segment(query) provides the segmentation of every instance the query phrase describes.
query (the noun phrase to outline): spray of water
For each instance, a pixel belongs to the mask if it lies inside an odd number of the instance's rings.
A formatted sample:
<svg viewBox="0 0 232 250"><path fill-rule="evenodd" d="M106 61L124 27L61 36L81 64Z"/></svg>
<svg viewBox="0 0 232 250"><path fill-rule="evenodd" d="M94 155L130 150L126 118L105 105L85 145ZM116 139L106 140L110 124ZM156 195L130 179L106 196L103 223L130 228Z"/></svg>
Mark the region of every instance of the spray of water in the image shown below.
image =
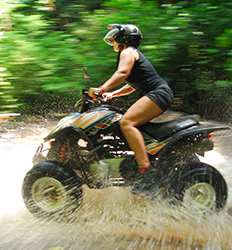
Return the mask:
<svg viewBox="0 0 232 250"><path fill-rule="evenodd" d="M27 211L21 197L21 186L25 174L32 166L31 159L39 143L51 125L47 124L34 124L13 128L2 129L0 136L0 153L2 165L0 179L0 223L1 227L0 236L0 249L15 249L55 250L78 249L200 249L230 249L231 244L232 222L231 216L227 212L230 205L230 195L228 208L218 214L211 214L205 215L193 212L188 208L178 207L172 208L165 201L159 200L151 202L148 198L132 195L127 188L114 187L98 190L91 189L84 187L83 205L72 214L68 224L63 220L42 220L34 217ZM227 136L226 139L218 139L216 150L207 154L202 160L217 166L223 173L229 183L231 183L229 158L230 160L229 149L222 149L222 143L228 145L228 140L232 141L232 138Z"/></svg>

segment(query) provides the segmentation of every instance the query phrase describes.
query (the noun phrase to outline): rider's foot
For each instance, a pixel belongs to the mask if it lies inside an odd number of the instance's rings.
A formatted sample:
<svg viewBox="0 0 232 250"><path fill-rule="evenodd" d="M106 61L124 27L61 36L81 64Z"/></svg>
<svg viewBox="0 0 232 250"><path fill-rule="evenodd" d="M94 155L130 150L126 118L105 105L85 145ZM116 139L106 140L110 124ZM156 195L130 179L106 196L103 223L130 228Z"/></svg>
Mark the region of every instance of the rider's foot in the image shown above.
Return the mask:
<svg viewBox="0 0 232 250"><path fill-rule="evenodd" d="M149 165L145 166L138 166L138 171L140 174L144 174L150 170L151 166Z"/></svg>
<svg viewBox="0 0 232 250"><path fill-rule="evenodd" d="M141 194L142 192L142 194L151 198L152 197L156 197L157 191L158 193L159 180L159 176L155 167L151 166L148 168L146 168L146 171L141 173L138 168L137 171L137 177L132 184L132 188L131 192L136 195Z"/></svg>

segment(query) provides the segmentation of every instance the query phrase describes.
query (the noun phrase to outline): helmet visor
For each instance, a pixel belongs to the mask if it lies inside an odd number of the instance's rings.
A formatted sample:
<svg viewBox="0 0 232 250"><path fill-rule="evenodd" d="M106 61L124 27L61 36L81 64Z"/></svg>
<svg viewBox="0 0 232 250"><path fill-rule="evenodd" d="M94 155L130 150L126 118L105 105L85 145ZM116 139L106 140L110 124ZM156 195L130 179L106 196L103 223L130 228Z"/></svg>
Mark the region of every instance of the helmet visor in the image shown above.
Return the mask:
<svg viewBox="0 0 232 250"><path fill-rule="evenodd" d="M113 28L115 29L110 30L106 35L103 40L108 44L111 46L113 46L113 43L115 35L119 32L119 29L117 28Z"/></svg>

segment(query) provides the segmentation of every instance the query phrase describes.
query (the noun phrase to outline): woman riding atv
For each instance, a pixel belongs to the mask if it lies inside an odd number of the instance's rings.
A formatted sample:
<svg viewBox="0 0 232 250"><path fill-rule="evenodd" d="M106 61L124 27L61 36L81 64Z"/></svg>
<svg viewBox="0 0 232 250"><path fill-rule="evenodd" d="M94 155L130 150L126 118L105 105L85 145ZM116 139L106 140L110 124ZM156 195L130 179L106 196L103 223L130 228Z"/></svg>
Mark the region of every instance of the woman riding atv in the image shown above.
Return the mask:
<svg viewBox="0 0 232 250"><path fill-rule="evenodd" d="M117 69L111 77L103 84L99 88L99 93L106 101L116 96L124 96L130 94L136 90L139 91L142 97L135 102L126 112L120 122L121 129L130 147L134 151L136 161L138 165L138 172L142 174L146 173L150 168L150 162L146 150L143 137L137 127L149 121L163 113L170 105L172 101L173 95L172 91L165 80L161 78L147 58L137 49L141 42L142 38L142 34L136 25L126 24L113 24L108 26L109 31L104 38L104 41L108 44L112 46L114 51L119 53L117 65ZM126 81L132 85L127 84L121 88L110 93L110 91L121 84Z"/></svg>

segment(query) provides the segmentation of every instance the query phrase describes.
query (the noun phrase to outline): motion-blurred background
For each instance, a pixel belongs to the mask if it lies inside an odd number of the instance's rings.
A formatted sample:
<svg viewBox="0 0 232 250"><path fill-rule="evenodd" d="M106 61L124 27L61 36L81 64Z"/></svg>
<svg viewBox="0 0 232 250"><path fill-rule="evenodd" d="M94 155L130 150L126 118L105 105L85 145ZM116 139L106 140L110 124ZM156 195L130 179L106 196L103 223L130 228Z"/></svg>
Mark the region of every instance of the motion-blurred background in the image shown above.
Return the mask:
<svg viewBox="0 0 232 250"><path fill-rule="evenodd" d="M212 118L231 122L232 112L230 105L232 98L232 29L231 25L232 15L232 2L224 0L191 0L187 1L169 0L62 0L0 0L0 112L20 112L26 114L47 114L48 110L52 112L70 109L83 87L97 86L111 76L116 66L116 54L102 40L107 31L106 26L111 23L133 23L143 31L144 39L140 49L152 62L160 75L168 81L175 94L175 100L172 108L190 113L197 113L207 118ZM83 68L87 69L91 78L83 77Z"/></svg>

